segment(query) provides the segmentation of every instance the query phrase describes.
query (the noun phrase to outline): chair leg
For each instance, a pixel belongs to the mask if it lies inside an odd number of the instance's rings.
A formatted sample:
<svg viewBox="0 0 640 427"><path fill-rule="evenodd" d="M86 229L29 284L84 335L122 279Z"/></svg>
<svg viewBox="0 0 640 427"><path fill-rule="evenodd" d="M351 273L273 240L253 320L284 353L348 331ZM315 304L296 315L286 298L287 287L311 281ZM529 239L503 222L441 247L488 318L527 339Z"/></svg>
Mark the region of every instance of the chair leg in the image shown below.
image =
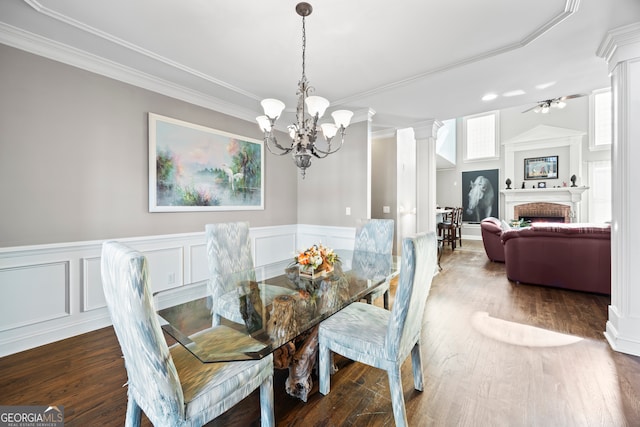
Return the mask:
<svg viewBox="0 0 640 427"><path fill-rule="evenodd" d="M330 392L330 375L331 357L329 348L323 344L319 344L319 390L321 394L326 395Z"/></svg>
<svg viewBox="0 0 640 427"><path fill-rule="evenodd" d="M388 310L389 310L389 290L387 290L383 295L383 304L385 309Z"/></svg>
<svg viewBox="0 0 640 427"><path fill-rule="evenodd" d="M139 427L141 424L141 409L129 392L128 394L128 401L127 406L125 423L125 427Z"/></svg>
<svg viewBox="0 0 640 427"><path fill-rule="evenodd" d="M388 371L389 384L393 410L396 427L404 427L408 426L401 379L400 364Z"/></svg>
<svg viewBox="0 0 640 427"><path fill-rule="evenodd" d="M419 391L423 391L423 376L420 346L419 342L415 344L412 350L411 357L412 355L412 368L414 380L414 388Z"/></svg>
<svg viewBox="0 0 640 427"><path fill-rule="evenodd" d="M219 314L213 313L212 316L212 325L213 327L218 326L221 324L221 317Z"/></svg>
<svg viewBox="0 0 640 427"><path fill-rule="evenodd" d="M260 400L261 422L261 427L275 427L274 407L273 384L273 376L270 374L260 386Z"/></svg>

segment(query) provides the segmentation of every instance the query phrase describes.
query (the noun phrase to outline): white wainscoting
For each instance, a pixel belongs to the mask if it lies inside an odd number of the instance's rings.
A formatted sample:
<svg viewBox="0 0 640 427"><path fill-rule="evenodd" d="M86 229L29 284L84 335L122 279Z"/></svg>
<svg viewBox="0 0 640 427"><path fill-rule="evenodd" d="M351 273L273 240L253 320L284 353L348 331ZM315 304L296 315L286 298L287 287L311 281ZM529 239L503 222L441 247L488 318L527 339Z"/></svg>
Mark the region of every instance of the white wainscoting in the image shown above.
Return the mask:
<svg viewBox="0 0 640 427"><path fill-rule="evenodd" d="M316 243L321 243L326 246L335 249L353 249L355 237L355 227L334 227L310 225L299 224L297 227L297 250L306 248Z"/></svg>
<svg viewBox="0 0 640 427"><path fill-rule="evenodd" d="M100 256L102 241L82 242L0 248L0 357L111 325L103 294L100 270ZM148 258L150 283L154 292L173 288L177 299L187 293L204 290L208 273L204 232L116 239L142 252ZM255 266L292 259L294 252L318 242L337 249L353 249L355 228L293 224L295 225L250 228ZM199 286L184 286L201 281Z"/></svg>

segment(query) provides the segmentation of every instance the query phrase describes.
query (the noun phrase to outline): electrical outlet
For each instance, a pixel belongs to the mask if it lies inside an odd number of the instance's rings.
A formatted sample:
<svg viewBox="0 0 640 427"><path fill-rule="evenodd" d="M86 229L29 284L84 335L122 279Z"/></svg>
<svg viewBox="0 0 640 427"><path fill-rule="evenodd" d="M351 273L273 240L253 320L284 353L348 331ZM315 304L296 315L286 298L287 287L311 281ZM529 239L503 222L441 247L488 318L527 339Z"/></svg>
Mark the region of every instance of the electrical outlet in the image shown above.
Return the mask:
<svg viewBox="0 0 640 427"><path fill-rule="evenodd" d="M171 273L168 275L168 279L167 281L168 285L172 285L175 284L176 280L176 276L175 273Z"/></svg>
<svg viewBox="0 0 640 427"><path fill-rule="evenodd" d="M351 209L350 207L346 207L346 214L347 216L351 215Z"/></svg>
<svg viewBox="0 0 640 427"><path fill-rule="evenodd" d="M383 212L384 214L388 214L392 211L390 211L390 206L383 206Z"/></svg>

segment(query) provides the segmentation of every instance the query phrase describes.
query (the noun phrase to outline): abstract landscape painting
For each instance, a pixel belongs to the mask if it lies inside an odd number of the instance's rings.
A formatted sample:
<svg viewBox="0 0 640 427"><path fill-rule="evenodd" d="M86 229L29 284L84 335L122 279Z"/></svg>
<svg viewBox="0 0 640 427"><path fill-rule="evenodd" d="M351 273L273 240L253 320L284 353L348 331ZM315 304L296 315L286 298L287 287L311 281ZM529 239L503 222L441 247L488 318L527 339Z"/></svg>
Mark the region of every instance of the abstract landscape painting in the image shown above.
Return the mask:
<svg viewBox="0 0 640 427"><path fill-rule="evenodd" d="M263 163L264 149L261 141L240 136L171 118L149 113L149 212L215 211L230 210L264 210Z"/></svg>

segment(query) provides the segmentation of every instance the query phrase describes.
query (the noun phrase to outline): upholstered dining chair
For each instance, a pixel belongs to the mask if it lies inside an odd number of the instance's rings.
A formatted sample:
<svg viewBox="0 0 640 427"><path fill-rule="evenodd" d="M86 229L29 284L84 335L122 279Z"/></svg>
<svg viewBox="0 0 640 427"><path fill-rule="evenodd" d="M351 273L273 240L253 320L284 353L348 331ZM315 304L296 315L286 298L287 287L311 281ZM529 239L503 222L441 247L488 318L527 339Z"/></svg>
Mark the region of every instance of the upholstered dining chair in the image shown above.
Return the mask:
<svg viewBox="0 0 640 427"><path fill-rule="evenodd" d="M322 322L319 328L319 390L324 395L329 394L330 387L331 352L336 352L346 357L387 371L393 410L396 426L407 426L407 420L401 378L401 365L411 352L412 359L414 386L416 390L423 391L423 379L420 344L423 315L427 298L436 266L436 238L434 232L403 239L400 276L393 306L391 312L375 306L358 302L352 304Z"/></svg>
<svg viewBox="0 0 640 427"><path fill-rule="evenodd" d="M454 239L458 242L460 247L462 247L462 234L463 216L464 210L462 207L458 207L457 210L456 218L455 227Z"/></svg>
<svg viewBox="0 0 640 427"><path fill-rule="evenodd" d="M260 387L261 426L274 426L273 395L273 359L271 355L257 361L218 363L202 363L180 344L168 347L157 319L149 284L146 258L140 253L115 241L108 241L102 245L101 271L104 293L116 335L122 350L128 378L128 399L125 426L140 426L142 410L154 426L201 426L215 418Z"/></svg>
<svg viewBox="0 0 640 427"><path fill-rule="evenodd" d="M390 263L392 259L392 255L394 231L394 220L390 219L358 219L356 226L356 231L354 247L354 251L352 259L352 269L364 277L374 273L371 271L371 267L386 265L388 263L372 263L370 257L374 257L379 258L388 256L388 262ZM386 310L389 308L389 281L385 281L385 283L380 286L372 293L366 296L366 301L370 304L380 296L384 297L383 303Z"/></svg>
<svg viewBox="0 0 640 427"><path fill-rule="evenodd" d="M233 322L242 324L246 321L242 316L239 297L242 290L236 285L240 281L256 281L248 221L223 223L207 224L205 227L207 256L210 276L208 286L211 299L212 322L213 326L220 324L221 317ZM259 288L263 304L268 305L276 296L296 292L285 288L260 283ZM233 276L235 280L228 280Z"/></svg>
<svg viewBox="0 0 640 427"><path fill-rule="evenodd" d="M463 210L461 207L453 208L446 208L447 209L451 209L451 213L446 215L446 216L442 222L438 224L438 230L443 239L444 244L450 244L453 251L456 247L456 242L459 241L462 247L461 232Z"/></svg>

